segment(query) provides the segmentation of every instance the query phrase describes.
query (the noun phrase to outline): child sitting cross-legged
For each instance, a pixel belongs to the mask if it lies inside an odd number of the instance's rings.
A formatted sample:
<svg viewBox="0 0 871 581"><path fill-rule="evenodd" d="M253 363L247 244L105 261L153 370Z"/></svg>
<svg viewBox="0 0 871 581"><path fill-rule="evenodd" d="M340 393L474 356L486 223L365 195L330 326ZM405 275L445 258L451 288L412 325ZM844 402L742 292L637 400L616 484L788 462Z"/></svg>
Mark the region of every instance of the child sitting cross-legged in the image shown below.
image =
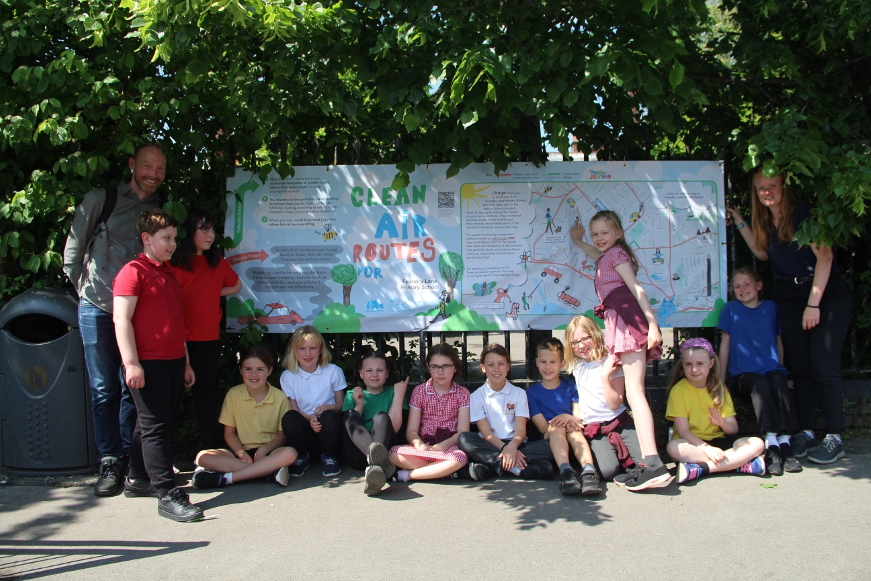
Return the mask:
<svg viewBox="0 0 871 581"><path fill-rule="evenodd" d="M501 476L511 474L526 479L547 479L553 475L552 457L549 441L543 440L527 443L526 426L529 416L528 398L523 390L507 381L510 365L510 357L506 348L498 344L489 344L482 351L480 368L487 378L487 382L473 393L470 401L472 422L476 422L479 433L465 432L458 437L459 448L469 457L468 476L474 480L484 480L495 475Z"/></svg>
<svg viewBox="0 0 871 581"><path fill-rule="evenodd" d="M711 345L706 339L694 338L686 341L680 346L680 360L676 363L675 370L669 390L666 417L674 422L674 436L666 448L672 458L678 462L678 483L685 483L713 472L735 471L746 474L761 475L765 474L765 465L761 455L764 451L764 442L758 437L734 438L738 431L732 399L721 378L718 360Z"/></svg>
<svg viewBox="0 0 871 581"><path fill-rule="evenodd" d="M297 458L297 450L287 445L281 429L281 419L291 409L287 397L279 390L271 386L267 381L273 367L272 354L264 346L252 346L241 353L239 367L244 383L231 388L227 393L218 420L224 427L224 437L229 449L214 449L200 451L196 458L197 468L192 477L192 486L201 489L218 487L265 476L270 481L286 487L289 482L288 468Z"/></svg>

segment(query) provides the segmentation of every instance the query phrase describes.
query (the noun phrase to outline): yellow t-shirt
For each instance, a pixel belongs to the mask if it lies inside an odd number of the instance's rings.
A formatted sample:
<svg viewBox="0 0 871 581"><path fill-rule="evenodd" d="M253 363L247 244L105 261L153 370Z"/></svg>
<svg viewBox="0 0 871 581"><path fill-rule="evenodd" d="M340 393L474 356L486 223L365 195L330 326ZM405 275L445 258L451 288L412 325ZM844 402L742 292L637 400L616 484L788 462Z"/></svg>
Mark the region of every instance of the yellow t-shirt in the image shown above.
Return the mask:
<svg viewBox="0 0 871 581"><path fill-rule="evenodd" d="M257 402L249 394L245 385L241 384L232 388L227 392L218 421L223 425L235 427L239 438L245 450L257 448L270 442L281 430L281 421L285 413L291 409L287 398L283 392L267 384L268 392L266 396L261 402Z"/></svg>
<svg viewBox="0 0 871 581"><path fill-rule="evenodd" d="M666 412L666 418L673 421L675 417L682 417L687 418L691 432L698 437L706 441L726 436L721 428L710 422L708 408L713 406L713 402L706 388L697 388L691 385L687 379L683 379L672 388L669 394ZM731 396L726 389L724 400L720 408L720 412L725 419L736 415ZM680 439L679 435L675 429L672 439Z"/></svg>

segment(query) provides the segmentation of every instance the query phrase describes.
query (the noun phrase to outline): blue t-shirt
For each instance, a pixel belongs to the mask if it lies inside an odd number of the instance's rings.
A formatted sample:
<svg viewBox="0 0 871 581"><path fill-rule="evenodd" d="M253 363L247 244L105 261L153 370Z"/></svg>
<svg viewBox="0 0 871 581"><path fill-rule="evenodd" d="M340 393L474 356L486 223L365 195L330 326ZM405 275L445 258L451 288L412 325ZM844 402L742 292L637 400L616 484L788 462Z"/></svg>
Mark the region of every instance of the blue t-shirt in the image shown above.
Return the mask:
<svg viewBox="0 0 871 581"><path fill-rule="evenodd" d="M529 406L530 418L541 413L548 422L560 414L572 414L572 402L578 402L578 393L574 383L570 380L562 378L559 385L553 389L547 389L539 382L531 386L526 390Z"/></svg>
<svg viewBox="0 0 871 581"><path fill-rule="evenodd" d="M750 308L738 301L729 301L721 311L718 328L730 335L729 346L728 374L733 377L745 373L767 373L771 371L781 371L786 375L786 369L780 364L777 349L777 338L782 333L774 301L762 300L756 308Z"/></svg>

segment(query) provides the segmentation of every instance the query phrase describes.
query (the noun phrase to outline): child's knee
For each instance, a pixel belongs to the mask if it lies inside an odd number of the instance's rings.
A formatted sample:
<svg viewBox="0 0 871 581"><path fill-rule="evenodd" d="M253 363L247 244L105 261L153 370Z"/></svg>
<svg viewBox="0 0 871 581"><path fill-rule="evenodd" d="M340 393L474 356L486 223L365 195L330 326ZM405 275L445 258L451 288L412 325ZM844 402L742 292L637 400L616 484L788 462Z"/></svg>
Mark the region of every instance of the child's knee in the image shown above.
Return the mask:
<svg viewBox="0 0 871 581"><path fill-rule="evenodd" d="M681 456L680 451L680 444L686 441L684 440L672 440L667 444L666 449L668 453L674 460L678 460Z"/></svg>
<svg viewBox="0 0 871 581"><path fill-rule="evenodd" d="M273 453L278 453L281 461L282 465L289 465L296 461L298 454L296 450L292 447L288 446L283 446L279 448Z"/></svg>

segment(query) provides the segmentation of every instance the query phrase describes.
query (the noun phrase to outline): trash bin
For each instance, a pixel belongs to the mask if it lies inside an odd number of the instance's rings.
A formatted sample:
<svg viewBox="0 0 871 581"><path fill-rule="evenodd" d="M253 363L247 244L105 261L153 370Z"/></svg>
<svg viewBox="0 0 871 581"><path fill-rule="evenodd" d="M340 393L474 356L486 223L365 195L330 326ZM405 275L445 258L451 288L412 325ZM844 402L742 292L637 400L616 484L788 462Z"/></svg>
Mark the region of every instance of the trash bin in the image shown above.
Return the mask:
<svg viewBox="0 0 871 581"><path fill-rule="evenodd" d="M0 311L0 435L2 439L2 463L8 473L53 475L91 473L97 470L98 456L94 442L90 398L81 337L78 328L78 301L74 294L62 289L30 289L10 300Z"/></svg>

